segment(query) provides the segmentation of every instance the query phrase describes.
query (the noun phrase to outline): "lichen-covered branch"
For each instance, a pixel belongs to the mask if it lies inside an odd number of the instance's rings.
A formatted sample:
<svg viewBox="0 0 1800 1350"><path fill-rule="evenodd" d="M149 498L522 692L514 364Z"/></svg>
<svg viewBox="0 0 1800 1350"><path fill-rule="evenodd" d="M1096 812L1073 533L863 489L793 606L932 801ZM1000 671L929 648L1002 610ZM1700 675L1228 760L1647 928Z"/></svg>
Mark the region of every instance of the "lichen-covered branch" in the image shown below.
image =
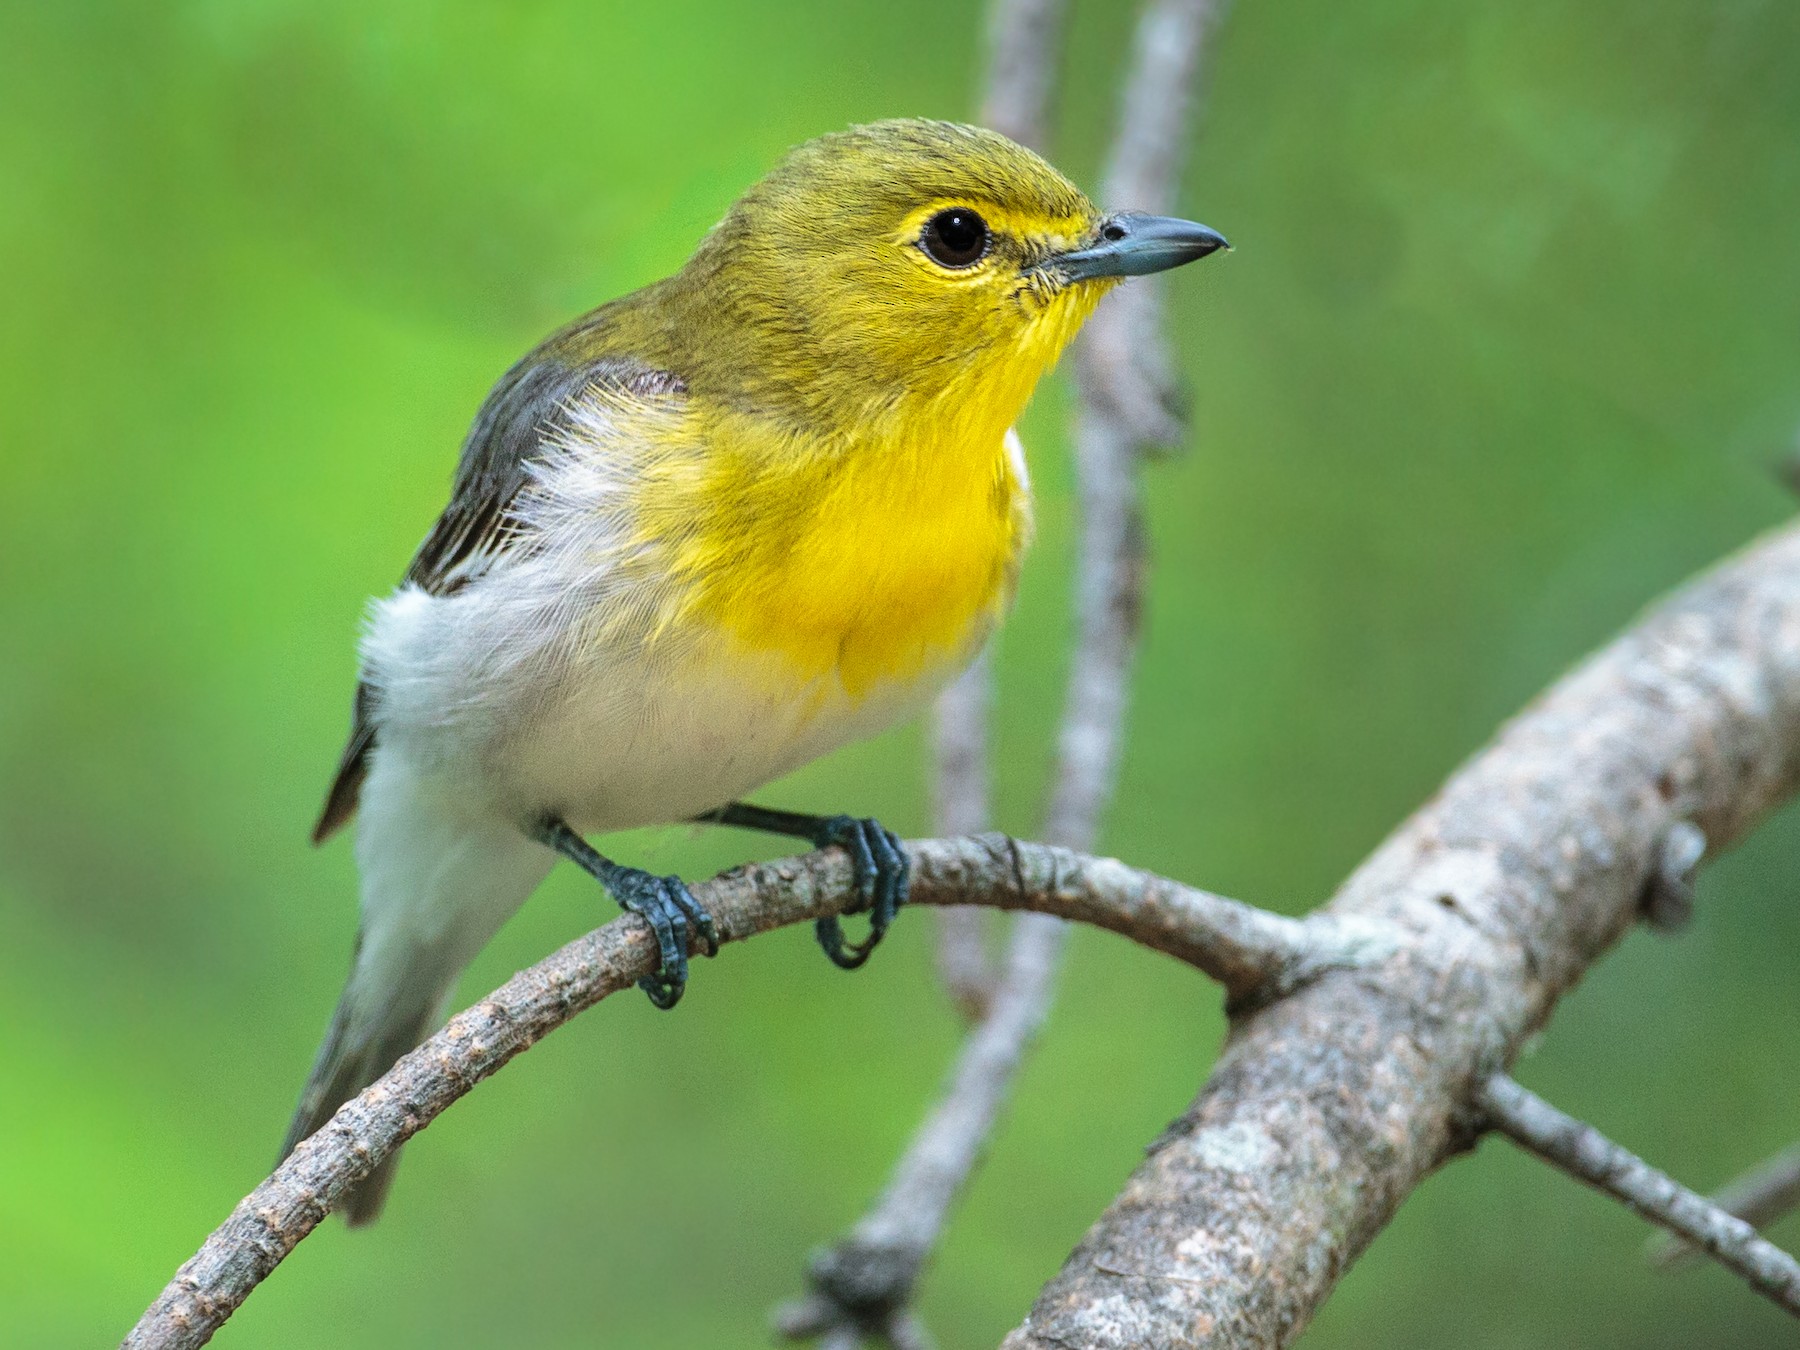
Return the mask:
<svg viewBox="0 0 1800 1350"><path fill-rule="evenodd" d="M181 1350L202 1345L282 1259L385 1158L475 1085L575 1015L654 971L660 960L655 940L643 919L627 914L521 972L405 1057L296 1150L244 1200L177 1274L123 1343L130 1350ZM911 900L922 905L983 904L1096 923L1213 972L1229 983L1253 986L1300 968L1337 940L1326 931L1317 940L1305 926L1117 863L991 834L980 838L918 841L907 846L912 869ZM727 943L841 910L853 890L850 863L841 850L834 850L733 870L693 888ZM1345 946L1343 959L1357 959L1356 948ZM1215 948L1206 926L1217 925Z"/></svg>
<svg viewBox="0 0 1800 1350"><path fill-rule="evenodd" d="M1488 1079L1477 1097L1488 1126L1540 1157L1633 1209L1636 1213L1710 1255L1786 1311L1800 1317L1800 1262L1757 1235L1755 1227L1684 1187L1583 1122L1565 1114L1502 1073Z"/></svg>
<svg viewBox="0 0 1800 1350"><path fill-rule="evenodd" d="M1289 997L1239 1007L1225 1049L1197 1100L1165 1133L1006 1342L1006 1350L1109 1350L1146 1345L1254 1350L1290 1345L1341 1277L1426 1174L1472 1142L1482 1124L1478 1093L1593 962L1636 923L1667 865L1669 838L1691 824L1715 854L1740 838L1800 782L1800 526L1780 529L1668 599L1637 626L1568 675L1509 724L1355 872L1322 913L1376 923L1405 935L1389 956L1351 972L1328 972Z"/></svg>
<svg viewBox="0 0 1800 1350"><path fill-rule="evenodd" d="M1691 824L1714 852L1735 842L1800 784L1800 526L1787 526L1689 586L1550 690L1508 726L1359 869L1321 913L1287 920L1102 859L997 836L910 844L914 900L924 904L983 903L1097 923L1215 975L1236 1010L1228 1044L1196 1104L1159 1139L1129 1185L1089 1233L1007 1345L1015 1350L1286 1346L1422 1177L1478 1137L1492 1110L1483 1090L1583 972L1641 917L1649 892L1668 878L1671 838ZM238 1206L158 1298L125 1342L135 1350L200 1346L286 1254L386 1156L477 1083L573 1015L649 972L659 959L644 921L629 915L565 947L459 1016L334 1117ZM832 850L728 873L695 889L728 941L839 910L850 887L849 860Z"/></svg>

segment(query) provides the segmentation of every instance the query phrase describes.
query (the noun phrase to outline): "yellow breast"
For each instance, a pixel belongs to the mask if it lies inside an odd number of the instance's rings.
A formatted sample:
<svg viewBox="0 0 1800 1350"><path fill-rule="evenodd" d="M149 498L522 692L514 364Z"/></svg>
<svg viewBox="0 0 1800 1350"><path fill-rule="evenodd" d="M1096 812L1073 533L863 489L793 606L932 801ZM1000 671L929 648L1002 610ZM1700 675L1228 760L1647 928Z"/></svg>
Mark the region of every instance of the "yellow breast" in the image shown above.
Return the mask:
<svg viewBox="0 0 1800 1350"><path fill-rule="evenodd" d="M713 427L710 452L680 494L664 493L654 512L683 535L677 567L687 581L686 615L725 632L751 651L780 654L797 683L834 677L854 700L883 685L911 683L966 659L995 624L1010 599L1030 525L1028 491L1002 432L983 427L985 445L962 439L978 429L965 422L884 441L843 444L759 441L742 427Z"/></svg>

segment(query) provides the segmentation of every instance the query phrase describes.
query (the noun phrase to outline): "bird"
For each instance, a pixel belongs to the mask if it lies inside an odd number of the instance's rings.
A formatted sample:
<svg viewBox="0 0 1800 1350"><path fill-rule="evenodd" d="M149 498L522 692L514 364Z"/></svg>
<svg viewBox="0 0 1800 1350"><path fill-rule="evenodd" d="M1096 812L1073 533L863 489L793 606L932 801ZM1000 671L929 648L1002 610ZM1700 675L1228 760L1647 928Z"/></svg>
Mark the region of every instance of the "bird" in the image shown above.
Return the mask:
<svg viewBox="0 0 1800 1350"><path fill-rule="evenodd" d="M794 148L731 206L679 271L568 323L510 367L485 398L462 447L449 500L393 594L372 603L362 642L351 732L312 836L316 845L355 818L361 916L350 974L281 1151L284 1157L444 1021L458 975L563 858L655 930L661 967L639 984L659 1009L681 999L691 949L716 952L716 926L682 881L617 863L589 838L647 825L701 820L847 848L869 932L851 944L835 915L817 920L817 938L833 963L852 970L868 958L907 896L907 861L896 836L874 820L761 808L742 796L809 761L906 718L973 660L1008 608L1032 530L1029 477L1013 427L1034 389L1105 293L1125 278L1176 267L1229 246L1197 222L1136 212L1107 213L1039 155L990 130L944 121L894 118L826 134ZM391 1156L342 1203L353 1226L378 1215L393 1174Z"/></svg>

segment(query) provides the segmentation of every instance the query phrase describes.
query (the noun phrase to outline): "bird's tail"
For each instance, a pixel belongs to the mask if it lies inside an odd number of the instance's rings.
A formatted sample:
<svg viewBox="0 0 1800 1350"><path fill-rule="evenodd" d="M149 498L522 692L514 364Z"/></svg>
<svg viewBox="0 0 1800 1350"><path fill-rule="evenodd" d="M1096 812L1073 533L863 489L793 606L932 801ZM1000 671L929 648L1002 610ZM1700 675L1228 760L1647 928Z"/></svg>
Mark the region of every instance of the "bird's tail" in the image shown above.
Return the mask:
<svg viewBox="0 0 1800 1350"><path fill-rule="evenodd" d="M378 745L362 792L356 849L362 884L362 925L351 973L284 1143L283 1157L440 1025L462 969L541 882L555 860L555 854L505 821L470 810L454 787L422 774ZM393 1175L396 1155L390 1155L339 1207L353 1226L377 1217Z"/></svg>
<svg viewBox="0 0 1800 1350"><path fill-rule="evenodd" d="M339 1002L283 1144L281 1158L330 1120L340 1106L385 1074L397 1060L429 1036L444 1018L457 970L447 972L448 982L434 993L391 1001L374 1011L365 1007L366 982L359 979L355 968ZM372 1222L380 1213L400 1155L396 1149L343 1201L340 1211L352 1227Z"/></svg>

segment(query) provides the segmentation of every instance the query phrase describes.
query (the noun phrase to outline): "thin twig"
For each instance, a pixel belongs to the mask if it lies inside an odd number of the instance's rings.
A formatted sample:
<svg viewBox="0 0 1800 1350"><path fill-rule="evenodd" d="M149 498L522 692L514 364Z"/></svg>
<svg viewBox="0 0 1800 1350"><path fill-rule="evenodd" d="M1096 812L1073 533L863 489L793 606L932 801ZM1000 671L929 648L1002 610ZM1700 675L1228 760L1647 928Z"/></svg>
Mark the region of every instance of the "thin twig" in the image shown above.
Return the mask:
<svg viewBox="0 0 1800 1350"><path fill-rule="evenodd" d="M1502 1073L1489 1077L1478 1096L1487 1125L1541 1158L1631 1208L1642 1217L1698 1247L1788 1312L1800 1317L1800 1262L1760 1237L1753 1226L1678 1183L1588 1125L1560 1111Z"/></svg>
<svg viewBox="0 0 1800 1350"><path fill-rule="evenodd" d="M1139 278L1104 301L1078 341L1074 358L1081 394L1075 437L1082 529L1077 578L1078 633L1059 743L1058 770L1044 828L1045 838L1066 847L1089 848L1114 785L1140 621L1146 558L1142 495L1137 473L1145 452L1186 437L1183 420L1169 415L1163 395L1173 367L1160 314L1158 280ZM1108 204L1161 213L1173 209L1203 38L1212 19L1214 0L1159 0L1146 10L1137 30L1134 60L1125 81L1120 125L1103 183ZM1155 369L1156 386L1145 385L1142 373L1146 358Z"/></svg>
<svg viewBox="0 0 1800 1350"><path fill-rule="evenodd" d="M979 833L990 826L987 726L992 679L989 656L985 653L938 697L934 711L933 831L942 838ZM974 907L951 907L938 910L936 956L940 979L967 1021L973 1023L986 1014L997 977L986 951L987 916Z"/></svg>
<svg viewBox="0 0 1800 1350"><path fill-rule="evenodd" d="M994 0L988 15L988 66L979 116L981 123L1028 147L1043 150L1048 140L1051 102L1061 56L1066 0Z"/></svg>
<svg viewBox="0 0 1800 1350"><path fill-rule="evenodd" d="M647 922L627 914L560 949L458 1016L335 1115L244 1200L177 1274L123 1343L132 1350L173 1350L202 1345L282 1259L386 1157L482 1080L575 1015L654 971L661 958ZM1094 922L1206 969L1232 987L1251 987L1313 962L1340 943L1339 960L1362 960L1354 941L1103 859L990 834L977 838L909 842L912 902L930 905L979 903ZM854 890L849 860L840 848L731 871L693 888L695 896L710 911L725 943L839 911Z"/></svg>
<svg viewBox="0 0 1800 1350"><path fill-rule="evenodd" d="M944 1093L914 1135L878 1201L847 1235L813 1255L808 1268L810 1317L796 1320L791 1308L777 1314L776 1327L795 1340L829 1329L855 1325L868 1338L897 1344L895 1324L910 1317L908 1305L922 1267L936 1246L949 1212L981 1158L1034 1033L1044 1018L1053 989L1052 972L1061 947L1062 921L1029 914L1018 919L990 1009L965 1040Z"/></svg>
<svg viewBox="0 0 1800 1350"><path fill-rule="evenodd" d="M1174 210L1206 34L1222 18L1223 0L1153 0L1139 23L1131 75L1126 79L1120 130L1102 186L1108 206L1162 212ZM1185 394L1180 388L1162 314L1164 279L1148 276L1112 294L1086 327L1077 350L1077 375L1088 409L1126 428L1143 454L1181 445L1186 439Z"/></svg>
<svg viewBox="0 0 1800 1350"><path fill-rule="evenodd" d="M1077 632L1044 837L1067 848L1090 848L1115 782L1140 623L1146 556L1139 467L1154 438L1181 433L1162 396L1171 368L1155 302L1114 294L1102 306L1075 350L1081 399L1074 439L1082 518L1076 592ZM965 1006L987 1005L962 1049L943 1097L922 1123L877 1202L843 1239L815 1254L809 1265L810 1310L837 1308L819 1317L821 1327L859 1326L873 1339L893 1340L892 1323L905 1309L957 1199L976 1169L1021 1067L1051 1008L1066 928L1056 918L1034 913L1016 920L998 983L981 983L980 916L953 924L940 919L939 969L944 982ZM1173 207L1193 79L1210 4L1178 0L1150 6L1140 25L1117 138L1104 180L1107 203L1162 213ZM995 7L996 57L986 115L1006 107L1016 130L1040 131L1049 89L1046 5L1003 0ZM985 717L989 677L984 667L946 692L937 709L939 830L946 830L947 811L986 811ZM1127 356L1135 347L1157 366L1148 380ZM1032 78L1023 52L1040 58ZM1009 25L1024 21L1030 32L1009 34ZM1154 408L1132 405L1153 396Z"/></svg>
<svg viewBox="0 0 1800 1350"><path fill-rule="evenodd" d="M1760 1230L1800 1207L1800 1143L1778 1153L1722 1187L1709 1198L1714 1206ZM1665 1235L1653 1239L1647 1254L1652 1262L1666 1269L1680 1268L1698 1261L1703 1254L1690 1243Z"/></svg>
<svg viewBox="0 0 1800 1350"><path fill-rule="evenodd" d="M1066 0L994 0L987 19L988 63L979 121L1024 145L1043 151L1048 141L1050 108L1060 59ZM989 759L987 725L993 685L990 659L985 653L962 677L943 691L934 707L934 832L940 836L974 834L991 826ZM986 917L973 909L947 909L938 913L936 953L940 979L965 1018L973 1024L988 1011L1000 973L988 954Z"/></svg>

